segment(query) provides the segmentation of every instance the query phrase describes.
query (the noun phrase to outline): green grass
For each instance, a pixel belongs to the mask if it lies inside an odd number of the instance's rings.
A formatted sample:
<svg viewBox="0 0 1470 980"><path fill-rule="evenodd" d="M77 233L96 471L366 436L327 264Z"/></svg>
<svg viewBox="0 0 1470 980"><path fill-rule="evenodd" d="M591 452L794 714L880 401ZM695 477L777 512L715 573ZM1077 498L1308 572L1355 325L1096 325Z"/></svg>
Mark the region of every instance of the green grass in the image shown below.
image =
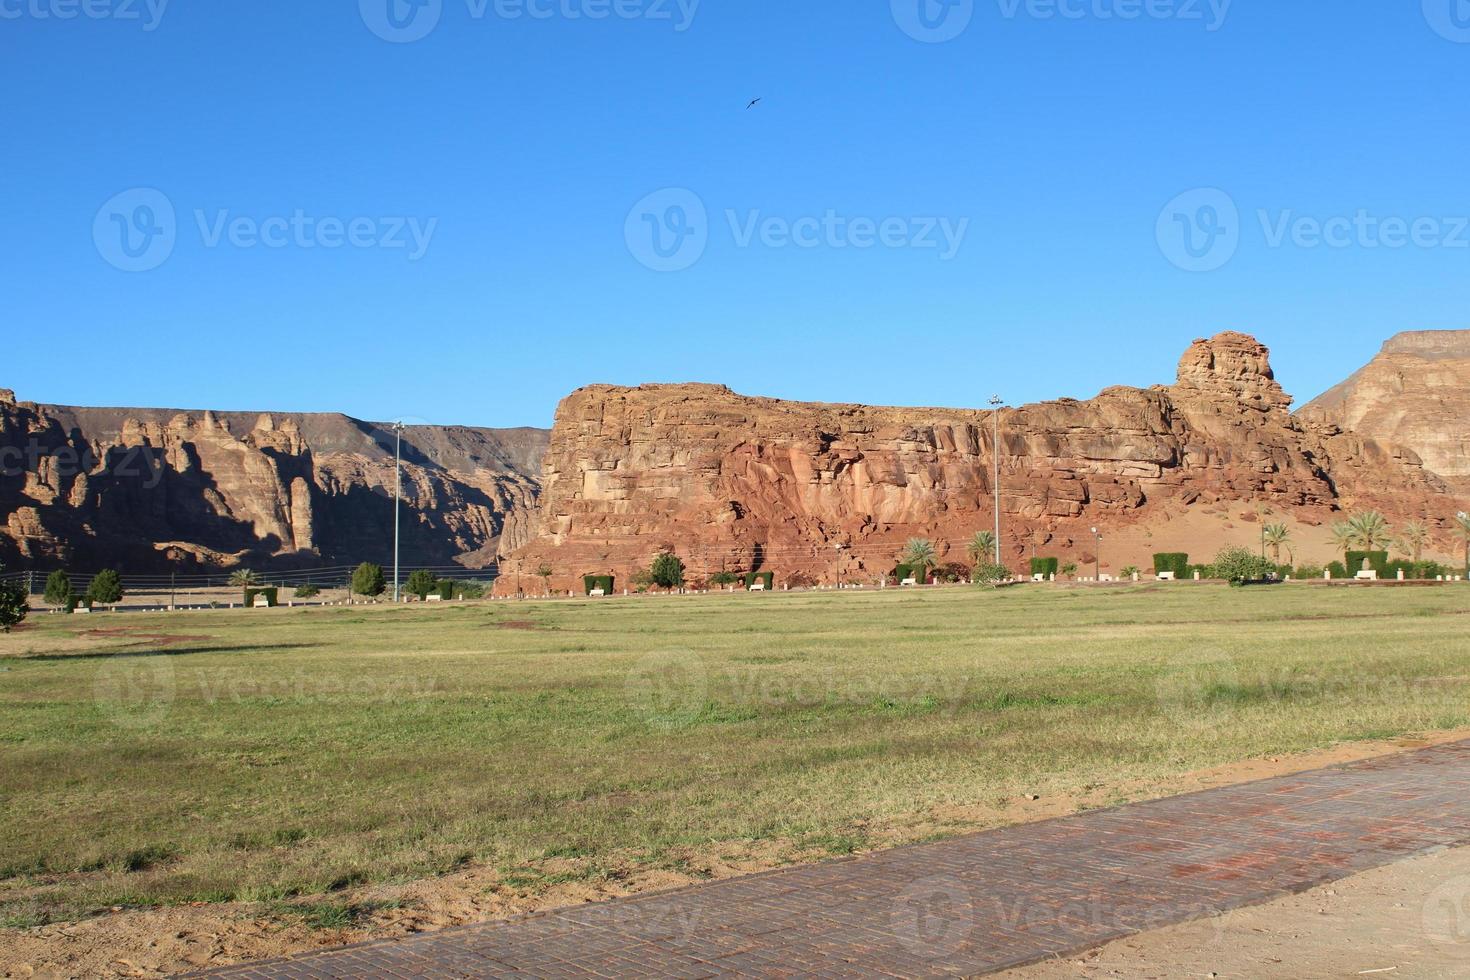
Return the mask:
<svg viewBox="0 0 1470 980"><path fill-rule="evenodd" d="M869 830L938 808L1105 789L1250 757L1470 724L1470 589L1230 589L1182 585L1111 591L1026 589L660 598L609 601L108 616L79 625L72 617L44 616L0 642L0 922L27 925L110 907L198 901L302 902L312 923L351 921L369 907L342 893L363 884L411 880L485 862L517 889L612 876L632 863L678 867L684 853L729 842L785 841L819 854L845 854L874 845ZM76 635L97 626L192 635L172 645ZM536 629L500 629L505 621L531 621Z"/></svg>

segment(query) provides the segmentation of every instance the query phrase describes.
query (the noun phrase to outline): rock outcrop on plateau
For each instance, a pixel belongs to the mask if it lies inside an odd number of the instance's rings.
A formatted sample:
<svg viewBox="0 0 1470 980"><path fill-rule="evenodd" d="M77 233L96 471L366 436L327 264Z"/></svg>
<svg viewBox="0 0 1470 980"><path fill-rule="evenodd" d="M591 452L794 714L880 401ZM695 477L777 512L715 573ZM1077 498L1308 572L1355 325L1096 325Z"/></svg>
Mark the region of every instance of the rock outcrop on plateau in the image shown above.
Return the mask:
<svg viewBox="0 0 1470 980"><path fill-rule="evenodd" d="M661 549L679 552L697 579L722 570L771 569L783 580L870 581L890 568L905 539L922 536L939 544L942 561L969 564L964 542L993 523L993 471L998 458L1002 493L1003 557L1013 567L1032 551L1093 561L1094 528L1107 537L1123 527L1143 530L1201 508L1253 521L1270 512L1318 527L1344 510L1373 506L1392 516L1438 514L1452 506L1447 485L1412 451L1335 424L1298 418L1272 372L1267 349L1250 336L1229 332L1193 344L1181 360L1175 384L1147 389L1111 387L1090 401L1063 400L1000 410L998 446L990 411L811 404L742 396L715 385L590 386L573 393L560 404L543 468L539 537L512 554L508 568L552 567L554 588L575 589L583 574L615 574L621 584ZM507 577L498 584L503 593L517 586ZM1157 550L1173 550L1160 534Z"/></svg>
<svg viewBox="0 0 1470 980"><path fill-rule="evenodd" d="M10 391L0 391L0 559L15 567L45 568L65 564L84 571L113 566L136 572L171 569L194 570L247 565L262 569L386 559L391 554L394 440L389 428L343 416L66 407L17 402ZM423 426L404 431L403 551L405 563L489 565L499 553L530 541L546 431Z"/></svg>
<svg viewBox="0 0 1470 980"><path fill-rule="evenodd" d="M1391 338L1368 365L1299 410L1303 419L1342 427L1383 442L1403 446L1419 454L1427 468L1463 489L1470 490L1470 331L1408 331Z"/></svg>

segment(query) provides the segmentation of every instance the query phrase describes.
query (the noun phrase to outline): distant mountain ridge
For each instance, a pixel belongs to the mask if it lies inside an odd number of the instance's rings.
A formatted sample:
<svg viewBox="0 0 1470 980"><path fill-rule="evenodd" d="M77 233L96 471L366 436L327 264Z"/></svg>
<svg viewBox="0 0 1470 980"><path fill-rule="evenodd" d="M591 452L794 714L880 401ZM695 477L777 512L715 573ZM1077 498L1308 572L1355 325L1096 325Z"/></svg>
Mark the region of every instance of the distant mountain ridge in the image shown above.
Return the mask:
<svg viewBox="0 0 1470 980"><path fill-rule="evenodd" d="M153 568L284 567L384 558L391 552L394 436L389 426L335 414L225 412L147 408L95 408L18 402L10 391L0 390L0 560L34 566L68 564L88 568L122 564L137 572ZM530 540L547 430L415 425L404 431L403 553L406 563L486 567L502 552Z"/></svg>

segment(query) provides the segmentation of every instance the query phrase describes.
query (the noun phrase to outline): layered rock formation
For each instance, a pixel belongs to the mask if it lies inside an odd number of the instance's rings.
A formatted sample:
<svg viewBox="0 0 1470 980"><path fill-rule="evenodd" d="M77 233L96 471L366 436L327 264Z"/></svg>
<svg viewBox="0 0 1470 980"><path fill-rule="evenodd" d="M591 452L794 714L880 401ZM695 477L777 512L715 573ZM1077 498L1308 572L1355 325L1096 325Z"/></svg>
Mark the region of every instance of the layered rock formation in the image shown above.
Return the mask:
<svg viewBox="0 0 1470 980"><path fill-rule="evenodd" d="M574 588L582 574L613 573L623 581L660 549L674 549L696 575L758 567L826 582L868 579L888 570L905 539L919 535L937 542L944 561L968 561L963 542L992 524L993 469L998 453L1002 493L1004 557L1013 565L1034 545L1086 558L1094 533L1170 518L1192 507L1253 505L1318 525L1341 509L1374 506L1392 515L1442 510L1447 487L1415 454L1331 424L1299 421L1272 373L1266 348L1242 333L1223 333L1188 349L1173 386L1107 389L1091 401L1062 400L1000 411L875 407L799 403L741 396L717 385L584 387L560 403L546 458L540 507L541 536L512 555L513 568L552 567L554 587Z"/></svg>
<svg viewBox="0 0 1470 980"><path fill-rule="evenodd" d="M286 415L63 407L17 402L10 391L0 391L0 560L33 568L64 564L85 570L118 565L131 571L248 566L259 568L384 560L391 552L394 442L390 429L339 415ZM533 429L503 430L426 426L407 429L404 438L402 554L411 564L483 566L530 539L546 432Z"/></svg>
<svg viewBox="0 0 1470 980"><path fill-rule="evenodd" d="M1470 489L1470 331L1419 331L1401 333L1389 340L1369 364L1301 409L1301 418L1343 427L1380 441L1405 446L1421 456L1427 468L1461 488Z"/></svg>

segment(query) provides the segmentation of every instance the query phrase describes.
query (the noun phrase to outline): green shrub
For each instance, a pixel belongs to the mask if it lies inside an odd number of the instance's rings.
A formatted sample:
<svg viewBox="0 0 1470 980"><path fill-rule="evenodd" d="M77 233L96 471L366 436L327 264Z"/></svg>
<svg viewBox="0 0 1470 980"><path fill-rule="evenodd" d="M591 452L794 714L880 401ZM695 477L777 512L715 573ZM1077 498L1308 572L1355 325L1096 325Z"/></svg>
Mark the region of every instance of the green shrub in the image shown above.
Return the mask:
<svg viewBox="0 0 1470 980"><path fill-rule="evenodd" d="M605 595L613 595L615 580L613 575L585 575L583 578L585 594L589 595L597 589L601 589Z"/></svg>
<svg viewBox="0 0 1470 980"><path fill-rule="evenodd" d="M713 575L708 579L711 586L724 586L737 584L743 581L743 577L739 573L726 571L722 571Z"/></svg>
<svg viewBox="0 0 1470 980"><path fill-rule="evenodd" d="M1303 565L1297 567L1292 574L1294 578L1305 580L1310 579L1319 579L1323 578L1325 569L1321 566L1311 565Z"/></svg>
<svg viewBox="0 0 1470 980"><path fill-rule="evenodd" d="M46 581L44 592L44 599L49 605L58 606L65 606L73 595L73 588L70 578L64 570L59 569L51 572Z"/></svg>
<svg viewBox="0 0 1470 980"><path fill-rule="evenodd" d="M0 632L9 633L13 627L21 623L29 612L28 597L24 588L18 584L0 582ZM4 566L0 566L2 572Z"/></svg>
<svg viewBox="0 0 1470 980"><path fill-rule="evenodd" d="M1330 572L1334 579L1350 578L1342 562L1334 560L1327 565L1325 571Z"/></svg>
<svg viewBox="0 0 1470 980"><path fill-rule="evenodd" d="M364 562L358 566L353 573L351 581L351 587L354 594L371 597L382 595L386 589L386 581L382 567L372 563Z"/></svg>
<svg viewBox="0 0 1470 980"><path fill-rule="evenodd" d="M120 602L124 594L118 573L114 570L103 570L96 575L89 585L86 596L93 603L108 605Z"/></svg>
<svg viewBox="0 0 1470 980"><path fill-rule="evenodd" d="M319 595L322 590L314 584L306 583L297 586L294 592L294 597L300 599L306 599L313 598Z"/></svg>
<svg viewBox="0 0 1470 980"><path fill-rule="evenodd" d="M1157 553L1153 555L1154 569L1155 574L1167 572L1172 572L1177 579L1186 579L1192 577L1192 569L1189 563L1189 557L1187 553Z"/></svg>
<svg viewBox="0 0 1470 980"><path fill-rule="evenodd" d="M650 568L650 576L653 584L666 589L672 589L682 586L684 582L685 568L684 563L673 553L665 552L655 558Z"/></svg>
<svg viewBox="0 0 1470 980"><path fill-rule="evenodd" d="M1226 579L1235 584L1267 580L1276 570L1276 564L1247 548L1239 547L1226 547L1218 553L1212 565L1213 577Z"/></svg>
<svg viewBox="0 0 1470 980"><path fill-rule="evenodd" d="M771 592L774 588L774 573L770 571L753 572L746 575L744 581L745 587L749 590L757 581L762 582L765 590Z"/></svg>
<svg viewBox="0 0 1470 980"><path fill-rule="evenodd" d="M485 586L481 583L473 581L448 581L447 584L451 586L451 597L455 599L462 599L471 600L484 598Z"/></svg>
<svg viewBox="0 0 1470 980"><path fill-rule="evenodd" d="M972 574L972 582L979 584L993 584L1009 580L1011 576L1010 570L1005 566L986 561L981 561L974 567ZM1054 564L1057 559L1050 559Z"/></svg>
<svg viewBox="0 0 1470 980"><path fill-rule="evenodd" d="M1030 558L1030 572L1032 576L1039 575L1049 578L1059 573L1060 565L1060 560L1055 557Z"/></svg>
<svg viewBox="0 0 1470 980"><path fill-rule="evenodd" d="M436 590L438 579L431 571L420 569L412 572L405 583L404 590L407 594L416 596L421 601L425 600L429 593Z"/></svg>
<svg viewBox="0 0 1470 980"><path fill-rule="evenodd" d="M243 589L244 605L247 609L253 607L257 596L262 596L266 598L268 606L272 608L278 606L279 591L277 587L247 587Z"/></svg>

